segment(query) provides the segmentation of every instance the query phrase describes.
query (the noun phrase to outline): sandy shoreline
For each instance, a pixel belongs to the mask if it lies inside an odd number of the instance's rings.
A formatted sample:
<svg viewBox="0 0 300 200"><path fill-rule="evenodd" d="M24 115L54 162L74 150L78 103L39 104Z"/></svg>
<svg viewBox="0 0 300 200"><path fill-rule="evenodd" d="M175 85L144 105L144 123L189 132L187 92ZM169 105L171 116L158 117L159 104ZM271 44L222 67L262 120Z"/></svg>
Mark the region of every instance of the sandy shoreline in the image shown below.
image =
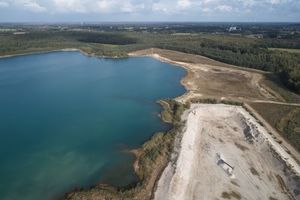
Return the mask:
<svg viewBox="0 0 300 200"><path fill-rule="evenodd" d="M286 153L282 147L278 145L263 127L245 110L241 107L219 104L195 104L182 116L186 123L186 128L183 132L178 158L176 163L169 163L159 180L154 200L183 200L197 199L201 200L231 197L245 199L291 199L294 191L300 185L292 177L296 177L291 171L287 172L283 163L286 162L293 172L300 175L300 167L290 155ZM279 179L284 181L285 185L282 185ZM224 164L224 161L230 165Z"/></svg>

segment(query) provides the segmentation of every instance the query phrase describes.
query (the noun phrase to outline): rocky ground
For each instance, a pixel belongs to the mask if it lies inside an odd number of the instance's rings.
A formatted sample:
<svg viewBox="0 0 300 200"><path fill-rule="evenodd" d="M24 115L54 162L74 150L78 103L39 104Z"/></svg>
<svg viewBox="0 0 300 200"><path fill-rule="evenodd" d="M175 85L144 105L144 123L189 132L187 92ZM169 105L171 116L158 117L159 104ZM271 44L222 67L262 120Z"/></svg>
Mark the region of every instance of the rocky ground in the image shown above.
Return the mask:
<svg viewBox="0 0 300 200"><path fill-rule="evenodd" d="M289 154L286 153L273 139L264 128L245 110L241 107L219 104L212 105L204 104L197 104L192 106L190 110L186 111L184 117L186 120L186 127L181 136L181 143L175 152L178 156L177 160L170 163L164 171L158 183L157 189L155 193L155 200L190 200L195 199L199 200L218 199L276 199L280 200L289 199L300 199L298 192L300 183L295 174L300 174L300 167Z"/></svg>

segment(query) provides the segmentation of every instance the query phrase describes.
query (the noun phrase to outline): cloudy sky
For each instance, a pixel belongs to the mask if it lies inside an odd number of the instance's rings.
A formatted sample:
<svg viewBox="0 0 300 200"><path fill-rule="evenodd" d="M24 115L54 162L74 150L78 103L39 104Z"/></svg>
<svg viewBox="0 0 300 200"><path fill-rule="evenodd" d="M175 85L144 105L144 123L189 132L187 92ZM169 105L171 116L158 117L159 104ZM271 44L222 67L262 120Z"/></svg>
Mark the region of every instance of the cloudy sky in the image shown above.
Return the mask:
<svg viewBox="0 0 300 200"><path fill-rule="evenodd" d="M128 21L201 21L265 21L285 21L300 22L300 0L0 0L0 22L81 22Z"/></svg>

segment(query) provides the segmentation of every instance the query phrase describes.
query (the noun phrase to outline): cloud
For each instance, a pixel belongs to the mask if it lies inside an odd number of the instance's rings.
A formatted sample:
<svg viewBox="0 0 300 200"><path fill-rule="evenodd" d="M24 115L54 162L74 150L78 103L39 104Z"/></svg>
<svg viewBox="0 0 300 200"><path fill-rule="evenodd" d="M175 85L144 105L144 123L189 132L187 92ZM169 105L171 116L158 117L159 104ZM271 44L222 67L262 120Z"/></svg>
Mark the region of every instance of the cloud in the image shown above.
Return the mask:
<svg viewBox="0 0 300 200"><path fill-rule="evenodd" d="M134 1L128 0L101 0L96 2L96 6L93 10L93 12L100 13L133 13L138 12L144 9L145 7L144 3L132 2Z"/></svg>
<svg viewBox="0 0 300 200"><path fill-rule="evenodd" d="M16 2L21 5L24 9L34 12L43 12L47 10L46 8L42 6L34 0L20 0Z"/></svg>
<svg viewBox="0 0 300 200"><path fill-rule="evenodd" d="M8 2L0 1L0 9L1 7L4 8L9 7L9 3Z"/></svg>
<svg viewBox="0 0 300 200"><path fill-rule="evenodd" d="M152 2L151 8L152 6L152 11L157 12L164 13L168 15L177 14L183 11L185 11L189 10L194 3L196 3L196 1L194 0L179 0L175 3L171 0L160 0Z"/></svg>
<svg viewBox="0 0 300 200"><path fill-rule="evenodd" d="M217 10L221 12L238 12L248 11L254 9L259 9L263 10L271 8L278 8L292 9L299 8L299 0L0 0L0 7L7 7L9 3L7 2L14 2L27 10L36 11L34 12L48 11L52 13L84 13L88 14L91 13L102 13L106 14L113 13L137 13L144 14L145 11L152 12L158 12L170 15L182 12L189 14L203 12L203 13L212 12Z"/></svg>
<svg viewBox="0 0 300 200"><path fill-rule="evenodd" d="M97 2L96 1L96 5L95 9L100 11L103 12L108 13L106 12L111 12L111 11L115 5L114 6L115 2L107 0L102 0Z"/></svg>
<svg viewBox="0 0 300 200"><path fill-rule="evenodd" d="M162 2L155 2L157 3L153 3L152 7L152 11L156 12L160 12L167 13L169 12L168 6Z"/></svg>
<svg viewBox="0 0 300 200"><path fill-rule="evenodd" d="M38 0L3 0L5 1L0 1L0 7L10 7L12 9L17 8L19 9L28 11L33 12L40 13L38 12L43 12L47 11L47 8L44 6L40 4Z"/></svg>
<svg viewBox="0 0 300 200"><path fill-rule="evenodd" d="M53 0L55 7L59 12L72 12L85 13L87 11L85 6L84 3L87 3L81 0Z"/></svg>
<svg viewBox="0 0 300 200"><path fill-rule="evenodd" d="M54 7L60 12L69 13L73 12L78 13L119 13L117 12L124 13L132 13L143 9L145 4L141 3L135 3L131 0L100 0L96 1L92 0L52 0L54 4Z"/></svg>
<svg viewBox="0 0 300 200"><path fill-rule="evenodd" d="M190 0L178 0L177 4L177 8L180 9L186 9L190 8L191 4Z"/></svg>
<svg viewBox="0 0 300 200"><path fill-rule="evenodd" d="M264 7L280 5L289 4L295 2L297 2L297 0L238 0L238 3L246 7Z"/></svg>
<svg viewBox="0 0 300 200"><path fill-rule="evenodd" d="M299 21L300 17L300 0L0 0L0 8L7 8L9 13L23 12L33 12L38 13L42 12L55 17L60 15L69 16L80 20L85 18L96 20L100 20L104 18L118 21L127 19L132 20L144 20L151 21L151 19L172 20L188 20L195 21L200 20L205 20L205 17L214 20L222 21L228 18L235 20L237 16L242 17L253 17L250 19L256 19L268 16L269 19L275 18L282 19L279 17L292 16ZM2 18L5 15L0 13ZM139 16L139 18L134 17Z"/></svg>
<svg viewBox="0 0 300 200"><path fill-rule="evenodd" d="M121 11L123 12L130 13L134 13L142 10L146 7L145 6L143 3L134 5L133 3L129 1L125 1L121 6Z"/></svg>
<svg viewBox="0 0 300 200"><path fill-rule="evenodd" d="M226 5L220 5L216 7L216 9L222 12L229 12L233 10L234 9L230 6Z"/></svg>

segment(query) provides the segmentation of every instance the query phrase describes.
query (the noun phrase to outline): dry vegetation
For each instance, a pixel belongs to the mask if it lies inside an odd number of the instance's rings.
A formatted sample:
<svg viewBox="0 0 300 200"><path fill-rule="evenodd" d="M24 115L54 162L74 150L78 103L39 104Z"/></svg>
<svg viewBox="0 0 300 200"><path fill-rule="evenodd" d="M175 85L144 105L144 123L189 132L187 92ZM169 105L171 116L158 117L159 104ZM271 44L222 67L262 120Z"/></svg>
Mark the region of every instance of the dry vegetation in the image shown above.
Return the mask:
<svg viewBox="0 0 300 200"><path fill-rule="evenodd" d="M264 84L269 88L271 88L274 92L275 90L275 95L279 96L285 101L291 103L300 103L300 95L290 91L283 85L277 77L271 74L266 74L265 77L262 82Z"/></svg>
<svg viewBox="0 0 300 200"><path fill-rule="evenodd" d="M299 151L300 151L300 107L284 105L269 104L263 103L251 103L250 105L273 127L286 139Z"/></svg>

